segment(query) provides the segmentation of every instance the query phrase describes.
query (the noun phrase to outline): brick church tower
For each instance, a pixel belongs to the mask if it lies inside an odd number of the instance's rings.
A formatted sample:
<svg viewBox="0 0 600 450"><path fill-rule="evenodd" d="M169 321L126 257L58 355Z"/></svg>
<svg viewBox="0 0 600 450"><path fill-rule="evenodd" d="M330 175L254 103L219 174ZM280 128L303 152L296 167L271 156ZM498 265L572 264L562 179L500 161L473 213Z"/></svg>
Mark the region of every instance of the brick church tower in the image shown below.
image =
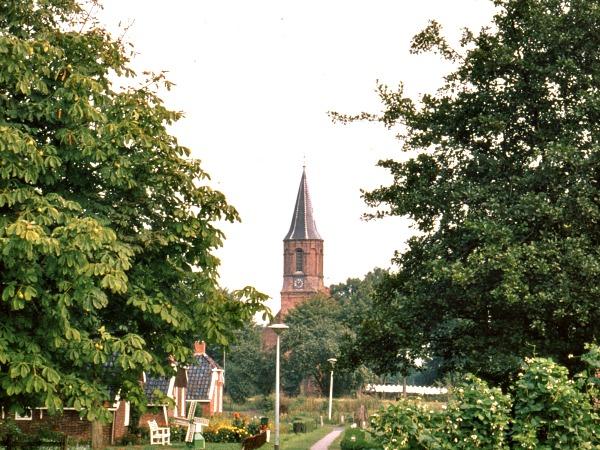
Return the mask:
<svg viewBox="0 0 600 450"><path fill-rule="evenodd" d="M286 315L289 310L318 293L328 293L328 289L324 287L323 276L323 240L317 230L314 219L306 177L306 172L303 170L289 231L283 241L283 285L281 293L281 308L277 318L281 321Z"/></svg>
<svg viewBox="0 0 600 450"><path fill-rule="evenodd" d="M289 311L310 298L319 293L329 294L329 290L324 286L323 269L323 240L317 230L314 219L306 177L306 171L303 170L292 218L290 228L283 241L283 284L281 292L281 309L274 319L274 322L284 322L285 317ZM269 329L264 329L263 344L267 347L275 346L275 334Z"/></svg>

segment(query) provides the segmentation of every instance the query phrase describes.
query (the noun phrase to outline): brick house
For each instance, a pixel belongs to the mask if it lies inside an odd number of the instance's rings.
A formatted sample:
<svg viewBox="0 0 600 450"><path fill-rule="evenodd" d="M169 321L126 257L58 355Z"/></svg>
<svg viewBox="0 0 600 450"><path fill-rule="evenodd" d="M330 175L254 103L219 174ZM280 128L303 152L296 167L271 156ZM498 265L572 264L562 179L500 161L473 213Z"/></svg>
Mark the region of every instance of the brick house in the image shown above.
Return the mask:
<svg viewBox="0 0 600 450"><path fill-rule="evenodd" d="M194 360L190 366L179 369L172 378L150 378L143 375L141 381L149 401L149 411L142 415L139 425L147 427L148 420L155 419L160 426L167 426L170 418L186 418L188 407L191 401L197 401L202 415L206 417L222 412L224 379L224 371L206 352L205 342L195 342L194 347ZM79 412L73 408L64 408L63 414L50 416L45 408L32 408L22 415L0 412L0 419L3 420L9 417L14 420L21 430L26 433L34 433L41 428L63 432L69 436L85 441L91 440L91 423L79 417ZM107 402L106 407L112 414L112 422L102 426L103 442L107 444L115 444L126 435L130 424L130 404L117 398L113 404ZM161 404L153 403L153 392L157 389L173 399L176 405L172 408Z"/></svg>
<svg viewBox="0 0 600 450"><path fill-rule="evenodd" d="M189 406L192 401L196 402L203 417L209 417L222 411L223 403L224 371L206 352L206 346L204 342L195 342L194 347L194 360L189 366L179 368L174 376L170 378L147 378L144 382L144 388L146 395L149 399L149 411L142 415L140 419L140 426L147 426L147 422L154 419L159 426L167 426L170 418L186 419ZM155 389L174 400L174 407L153 403Z"/></svg>

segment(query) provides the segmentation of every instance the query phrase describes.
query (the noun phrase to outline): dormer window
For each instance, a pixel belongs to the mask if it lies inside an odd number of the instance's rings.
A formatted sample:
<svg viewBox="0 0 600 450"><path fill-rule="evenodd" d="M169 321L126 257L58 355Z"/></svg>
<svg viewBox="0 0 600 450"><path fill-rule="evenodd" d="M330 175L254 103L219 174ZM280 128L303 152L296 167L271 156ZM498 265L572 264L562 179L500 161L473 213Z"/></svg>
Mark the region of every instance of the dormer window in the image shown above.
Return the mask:
<svg viewBox="0 0 600 450"><path fill-rule="evenodd" d="M304 264L303 250L299 248L298 247L295 251L296 271L297 272L303 272L304 270L303 264Z"/></svg>

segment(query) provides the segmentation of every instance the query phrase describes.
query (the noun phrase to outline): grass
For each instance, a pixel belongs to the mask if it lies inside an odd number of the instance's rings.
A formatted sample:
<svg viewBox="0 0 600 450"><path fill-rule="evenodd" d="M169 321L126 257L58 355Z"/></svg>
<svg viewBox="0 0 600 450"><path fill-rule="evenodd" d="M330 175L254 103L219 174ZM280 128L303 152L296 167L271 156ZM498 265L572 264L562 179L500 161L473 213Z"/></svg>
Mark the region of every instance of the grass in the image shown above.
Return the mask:
<svg viewBox="0 0 600 450"><path fill-rule="evenodd" d="M106 450L157 450L161 449L165 450L176 449L186 449L188 448L185 443L174 443L170 446L152 445L147 444L145 445L139 445L117 446L106 447ZM240 450L242 444L238 443L206 443L206 450Z"/></svg>
<svg viewBox="0 0 600 450"><path fill-rule="evenodd" d="M307 450L314 444L333 430L333 426L325 426L323 427L319 427L310 432L294 434L295 433L286 433L280 435L280 446L281 450ZM265 445L260 449L270 450L274 450L274 434L271 432L271 442Z"/></svg>
<svg viewBox="0 0 600 450"><path fill-rule="evenodd" d="M105 450L157 450L161 449L166 450L175 449L179 449L183 450L189 448L183 443L174 443L170 446L152 445L147 444L145 445L138 445L118 446L114 446L106 447ZM242 444L238 443L206 443L206 450L240 450Z"/></svg>
<svg viewBox="0 0 600 450"><path fill-rule="evenodd" d="M341 450L341 441L343 437L344 433L342 432L330 445L328 448L328 450Z"/></svg>
<svg viewBox="0 0 600 450"><path fill-rule="evenodd" d="M394 401L390 399L384 399L368 395L360 395L356 397L333 398L333 409L336 420L343 414L347 420L351 417L360 409L361 405L365 408L368 414L376 412L382 406L386 406ZM316 417L320 416L327 417L328 397L320 397L304 396L292 397L282 396L281 401L282 407L289 416L308 415ZM246 402L241 404L232 402L230 398L226 396L224 403L224 410L227 412L241 412L248 416L272 415L274 404L274 400L273 396L257 396L250 398Z"/></svg>
<svg viewBox="0 0 600 450"><path fill-rule="evenodd" d="M333 430L333 426L325 426L306 433L284 433L280 434L280 450L307 450L316 442ZM175 443L170 446L151 445L125 446L121 446L107 447L107 450L150 450L187 449L186 445L182 443ZM241 443L206 443L206 450L240 450ZM271 442L261 447L261 449L270 450L274 450L274 433L271 433Z"/></svg>

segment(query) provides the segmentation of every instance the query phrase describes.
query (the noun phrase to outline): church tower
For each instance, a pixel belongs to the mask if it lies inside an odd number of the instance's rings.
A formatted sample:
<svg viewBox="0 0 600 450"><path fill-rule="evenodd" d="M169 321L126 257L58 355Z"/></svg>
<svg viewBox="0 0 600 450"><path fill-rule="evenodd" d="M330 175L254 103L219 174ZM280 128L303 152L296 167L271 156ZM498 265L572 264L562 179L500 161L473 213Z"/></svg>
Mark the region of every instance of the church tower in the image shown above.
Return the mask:
<svg viewBox="0 0 600 450"><path fill-rule="evenodd" d="M306 171L303 170L292 218L290 228L283 241L283 285L281 293L281 308L277 318L281 321L287 315L288 311L318 293L329 293L323 282L323 240L317 230L313 215L312 207L306 177Z"/></svg>
<svg viewBox="0 0 600 450"><path fill-rule="evenodd" d="M303 170L290 228L283 241L283 284L281 292L281 309L272 322L283 322L288 312L315 295L319 293L329 294L329 290L324 286L323 271L323 240L317 230L314 219L306 177L306 171ZM263 347L272 349L276 343L276 336L272 329L265 328L263 332Z"/></svg>

